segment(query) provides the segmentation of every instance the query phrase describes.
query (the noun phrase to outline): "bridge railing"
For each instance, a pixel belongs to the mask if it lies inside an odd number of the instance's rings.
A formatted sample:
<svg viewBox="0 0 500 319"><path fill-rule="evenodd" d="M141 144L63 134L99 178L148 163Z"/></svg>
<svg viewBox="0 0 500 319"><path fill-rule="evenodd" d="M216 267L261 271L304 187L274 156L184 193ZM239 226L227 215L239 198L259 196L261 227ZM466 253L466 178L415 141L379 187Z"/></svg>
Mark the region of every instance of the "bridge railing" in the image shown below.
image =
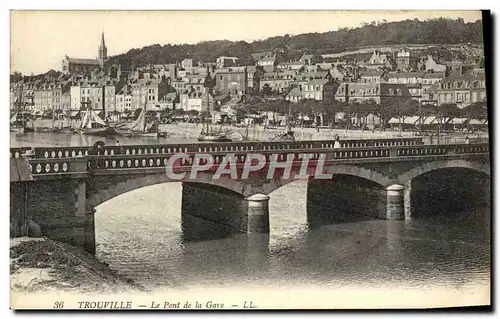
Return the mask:
<svg viewBox="0 0 500 319"><path fill-rule="evenodd" d="M480 144L458 144L436 145L424 145L417 147L398 147L394 149L395 154L394 155L399 157L412 156L442 155L456 155L460 154L483 153L489 153L489 143L482 143Z"/></svg>
<svg viewBox="0 0 500 319"><path fill-rule="evenodd" d="M40 159L35 158L29 159L29 167L33 176L41 175L54 174L62 174L85 173L88 171L88 157L82 157L80 158L44 158Z"/></svg>
<svg viewBox="0 0 500 319"><path fill-rule="evenodd" d="M248 152L257 151L280 150L313 149L333 149L334 145L334 140L320 140L316 141L284 141L262 142L242 142L220 143L201 143L179 144L151 145L134 145L112 146L104 146L98 150L93 150L92 147L38 147L33 149L33 158L66 158L90 155L103 155L103 156L124 154L128 155L141 154L161 154L184 153L197 152L201 153L226 152L244 151ZM370 147L380 148L394 146L415 146L422 145L423 141L421 137L413 137L409 138L375 139L348 139L339 141L341 147L346 148L365 148ZM22 152L21 149L16 152ZM10 150L12 155L13 149Z"/></svg>
<svg viewBox="0 0 500 319"><path fill-rule="evenodd" d="M26 153L26 151L31 150L31 148L29 147L19 147L17 148L10 148L10 157L13 158L20 158L22 155Z"/></svg>
<svg viewBox="0 0 500 319"><path fill-rule="evenodd" d="M292 160L300 164L302 160L300 154L311 154L311 160L318 160L321 153L327 155L326 160L363 158L386 158L390 156L390 148L353 148L351 149L333 149L326 152L322 149L298 150L270 150L258 152L265 158L266 163L272 162L275 155L277 161L283 161ZM98 156L89 156L89 168L94 169L136 169L145 168L166 167L170 158L176 154L122 154L118 155ZM189 167L193 164L194 158L197 153L193 152L191 153L186 153L186 158L177 160L175 164L180 167L184 166ZM231 153L234 157L236 165L243 165L251 153L241 151ZM215 165L223 163L228 155L228 152L214 152L210 154L213 158ZM200 164L206 164L202 159Z"/></svg>
<svg viewBox="0 0 500 319"><path fill-rule="evenodd" d="M259 151L258 153L263 155L267 163L273 160L282 161L293 160L295 165L301 165L302 160L300 154L311 154L311 161L318 160L321 154L326 154L326 161L340 161L350 159L381 159L400 158L416 156L437 156L469 154L484 154L489 153L489 143L481 144L465 144L402 146L379 148L368 147L364 148L349 148L327 149L317 148L297 150L284 149ZM169 160L175 153L140 153L135 154L92 155L70 158L29 158L29 165L33 176L84 173L94 170L134 170L138 172L142 169L162 169L171 164ZM193 164L194 156L199 152L186 152L188 158L177 160L174 167L184 170L189 170ZM242 167L251 153L244 150L231 152L238 167ZM224 150L211 153L214 160L215 167L224 162L229 153ZM206 164L202 160L201 164Z"/></svg>

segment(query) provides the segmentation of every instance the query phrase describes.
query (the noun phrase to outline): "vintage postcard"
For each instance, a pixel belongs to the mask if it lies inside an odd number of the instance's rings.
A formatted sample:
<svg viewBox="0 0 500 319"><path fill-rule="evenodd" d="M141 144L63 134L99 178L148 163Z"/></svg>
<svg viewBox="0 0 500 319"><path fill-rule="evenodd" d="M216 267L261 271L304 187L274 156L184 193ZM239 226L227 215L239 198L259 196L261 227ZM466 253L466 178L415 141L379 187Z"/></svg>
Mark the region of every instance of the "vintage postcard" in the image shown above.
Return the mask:
<svg viewBox="0 0 500 319"><path fill-rule="evenodd" d="M488 116L489 66L489 12L461 11L12 11L10 17L10 300L12 309L147 310L280 309L364 309L431 308L490 305L491 263L490 223L491 207L491 171Z"/></svg>

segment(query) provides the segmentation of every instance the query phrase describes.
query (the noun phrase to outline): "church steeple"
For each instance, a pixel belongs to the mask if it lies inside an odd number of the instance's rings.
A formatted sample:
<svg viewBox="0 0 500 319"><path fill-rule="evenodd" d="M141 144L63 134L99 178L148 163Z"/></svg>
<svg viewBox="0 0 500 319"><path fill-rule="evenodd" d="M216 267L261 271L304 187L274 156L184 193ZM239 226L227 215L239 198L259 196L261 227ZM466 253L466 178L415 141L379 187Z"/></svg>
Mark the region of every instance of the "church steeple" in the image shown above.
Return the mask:
<svg viewBox="0 0 500 319"><path fill-rule="evenodd" d="M101 39L101 40L98 52L98 59L102 68L104 67L104 63L105 63L108 57L107 56L107 48L105 42L104 33L102 30Z"/></svg>

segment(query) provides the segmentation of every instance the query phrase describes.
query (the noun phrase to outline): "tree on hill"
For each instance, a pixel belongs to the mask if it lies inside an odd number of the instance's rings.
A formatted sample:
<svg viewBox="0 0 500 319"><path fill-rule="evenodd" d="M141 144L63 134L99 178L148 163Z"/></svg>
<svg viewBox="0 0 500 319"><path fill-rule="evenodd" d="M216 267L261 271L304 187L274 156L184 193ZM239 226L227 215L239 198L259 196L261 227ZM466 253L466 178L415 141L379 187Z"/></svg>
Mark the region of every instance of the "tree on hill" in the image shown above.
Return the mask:
<svg viewBox="0 0 500 319"><path fill-rule="evenodd" d="M295 35L276 36L250 43L243 41L232 42L227 40L207 41L196 44L164 45L155 44L139 49L132 49L125 53L111 58L111 63L120 63L122 67L141 66L151 63L172 63L179 62L189 55L194 61L213 62L220 56L237 56L242 64L252 63L251 52L274 51L289 56L299 56L305 52L309 54L321 54L327 52L341 52L351 48L376 45L425 44L456 44L483 43L482 21L478 20L474 22L465 23L463 19L450 19L440 18L423 21L417 19L392 22L375 22L356 28L343 28L336 31L321 33L311 33Z"/></svg>

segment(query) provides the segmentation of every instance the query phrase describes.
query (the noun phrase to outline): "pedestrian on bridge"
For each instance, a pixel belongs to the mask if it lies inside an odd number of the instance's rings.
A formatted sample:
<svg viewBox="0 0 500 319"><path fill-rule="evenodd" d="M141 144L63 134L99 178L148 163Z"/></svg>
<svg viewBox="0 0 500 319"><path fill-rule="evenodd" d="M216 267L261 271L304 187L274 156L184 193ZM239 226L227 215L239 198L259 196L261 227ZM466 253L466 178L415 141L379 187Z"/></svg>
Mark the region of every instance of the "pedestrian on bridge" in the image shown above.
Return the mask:
<svg viewBox="0 0 500 319"><path fill-rule="evenodd" d="M341 146L340 142L340 138L339 138L338 134L335 134L334 141L334 148L340 148Z"/></svg>

